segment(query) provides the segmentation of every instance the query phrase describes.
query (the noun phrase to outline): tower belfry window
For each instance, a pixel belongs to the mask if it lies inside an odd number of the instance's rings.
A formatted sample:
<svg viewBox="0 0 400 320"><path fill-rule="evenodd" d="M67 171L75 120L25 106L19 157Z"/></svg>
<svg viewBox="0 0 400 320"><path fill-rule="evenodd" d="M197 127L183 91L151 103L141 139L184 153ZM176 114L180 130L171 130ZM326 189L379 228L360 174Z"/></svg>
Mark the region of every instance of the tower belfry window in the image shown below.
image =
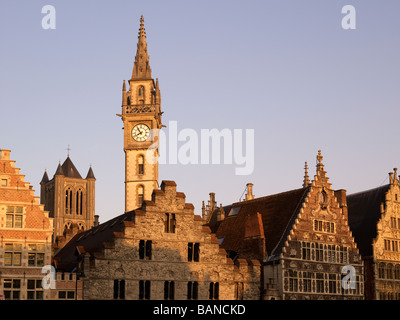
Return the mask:
<svg viewBox="0 0 400 320"><path fill-rule="evenodd" d="M65 211L67 214L71 214L72 212L72 191L69 187L66 191L65 198Z"/></svg>
<svg viewBox="0 0 400 320"><path fill-rule="evenodd" d="M83 194L82 189L79 189L76 194L76 212L78 215L82 215L83 213L83 207L82 203L83 199Z"/></svg>
<svg viewBox="0 0 400 320"><path fill-rule="evenodd" d="M138 173L139 175L143 175L144 173L144 158L143 156L139 156L138 159Z"/></svg>
<svg viewBox="0 0 400 320"><path fill-rule="evenodd" d="M143 186L139 186L138 189L138 204L140 207L143 203L144 197L144 188Z"/></svg>
<svg viewBox="0 0 400 320"><path fill-rule="evenodd" d="M140 104L144 104L145 95L144 92L144 86L140 86L138 89L138 103Z"/></svg>

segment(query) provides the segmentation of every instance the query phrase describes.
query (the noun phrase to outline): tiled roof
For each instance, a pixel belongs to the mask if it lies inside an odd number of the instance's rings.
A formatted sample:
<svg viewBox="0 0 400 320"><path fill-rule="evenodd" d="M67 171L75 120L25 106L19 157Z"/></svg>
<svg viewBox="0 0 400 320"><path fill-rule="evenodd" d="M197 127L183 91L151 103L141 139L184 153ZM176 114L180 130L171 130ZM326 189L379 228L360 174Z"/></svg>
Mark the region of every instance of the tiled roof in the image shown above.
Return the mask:
<svg viewBox="0 0 400 320"><path fill-rule="evenodd" d="M377 235L377 223L381 216L380 208L382 203L385 201L385 195L391 186L389 184L377 188L353 194L347 196L348 217L349 225L358 247L362 256L367 257L372 255L372 244L373 240Z"/></svg>
<svg viewBox="0 0 400 320"><path fill-rule="evenodd" d="M67 272L71 272L77 264L78 258L76 251L79 246L80 253L87 252L92 253L99 252L112 241L114 237L124 230L124 221L133 221L134 217L134 211L127 212L108 221L86 231L77 234L55 255L54 259L57 269Z"/></svg>
<svg viewBox="0 0 400 320"><path fill-rule="evenodd" d="M270 255L279 242L293 216L297 211L308 188L303 188L294 190L246 201L233 203L230 209L231 216L228 211L225 218L220 224L216 233L218 238L223 238L221 245L224 249L237 252L243 249L243 240L250 235L253 236L259 234L260 230L264 230L264 234L266 245L266 254ZM262 226L257 225L259 219L251 216L261 213ZM261 260L266 257L260 257Z"/></svg>

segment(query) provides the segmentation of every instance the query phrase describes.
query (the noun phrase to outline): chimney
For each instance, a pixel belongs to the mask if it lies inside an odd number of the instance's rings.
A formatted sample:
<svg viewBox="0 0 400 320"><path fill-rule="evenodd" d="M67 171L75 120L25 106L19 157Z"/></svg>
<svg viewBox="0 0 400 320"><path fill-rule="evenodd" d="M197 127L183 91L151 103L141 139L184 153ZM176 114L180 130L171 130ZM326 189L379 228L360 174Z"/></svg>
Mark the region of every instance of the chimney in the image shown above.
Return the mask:
<svg viewBox="0 0 400 320"><path fill-rule="evenodd" d="M245 186L247 186L247 191L245 201L254 199L253 190L253 184L251 183L249 183Z"/></svg>
<svg viewBox="0 0 400 320"><path fill-rule="evenodd" d="M219 211L217 217L217 221L221 221L225 219L225 212L222 206L222 202L220 205Z"/></svg>
<svg viewBox="0 0 400 320"><path fill-rule="evenodd" d="M94 215L94 227L98 226L99 224L99 216L98 215Z"/></svg>

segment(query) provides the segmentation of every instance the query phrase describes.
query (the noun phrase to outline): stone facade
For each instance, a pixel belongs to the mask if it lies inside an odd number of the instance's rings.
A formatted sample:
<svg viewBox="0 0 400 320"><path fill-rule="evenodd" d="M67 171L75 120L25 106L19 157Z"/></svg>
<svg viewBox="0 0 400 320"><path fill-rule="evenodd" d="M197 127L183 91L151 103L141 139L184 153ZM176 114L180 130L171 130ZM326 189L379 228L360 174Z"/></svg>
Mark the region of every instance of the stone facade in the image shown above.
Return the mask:
<svg viewBox="0 0 400 320"><path fill-rule="evenodd" d="M322 164L322 155L317 155L317 171L314 179L306 190L300 206L291 219L281 241L274 250L268 259L264 269L266 277L265 281L272 279L276 284L282 299L364 299L364 273L362 260L348 224L345 190L333 190ZM342 269L346 266L350 266L354 272L354 288L343 286L342 279L348 272Z"/></svg>
<svg viewBox="0 0 400 320"><path fill-rule="evenodd" d="M284 192L279 194L257 198L252 193L252 184L248 184L246 200L217 208L211 214L205 209L208 219L207 223L221 241L221 245L233 259L247 258L256 259L263 263L262 286L262 299L364 299L364 273L362 260L348 224L345 190L333 190L322 164L322 157L320 152L317 157L317 171L313 181L309 182L307 168L303 188ZM348 274L342 269L348 265L354 277L350 287L342 286L342 278ZM215 197L213 193L209 203L215 203Z"/></svg>
<svg viewBox="0 0 400 320"><path fill-rule="evenodd" d="M227 257L226 251L220 248L218 240L208 227L203 226L202 217L194 215L194 206L186 203L184 194L176 191L176 184L172 181L163 181L160 190L154 190L151 201L145 201L142 208L129 212L85 232L77 234L55 257L55 264L58 270L68 271L76 267L82 275L84 299L173 299L177 300L196 299L260 299L260 263L256 260L238 259L235 263Z"/></svg>

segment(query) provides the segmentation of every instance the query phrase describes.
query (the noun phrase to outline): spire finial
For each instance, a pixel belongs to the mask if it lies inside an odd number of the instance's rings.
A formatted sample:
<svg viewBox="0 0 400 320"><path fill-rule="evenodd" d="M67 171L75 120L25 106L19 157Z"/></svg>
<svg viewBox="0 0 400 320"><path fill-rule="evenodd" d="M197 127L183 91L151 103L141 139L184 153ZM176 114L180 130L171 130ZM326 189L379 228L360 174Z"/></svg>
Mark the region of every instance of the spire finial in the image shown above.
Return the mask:
<svg viewBox="0 0 400 320"><path fill-rule="evenodd" d="M68 158L70 154L70 149L71 151L70 146L68 143L68 148L66 149L68 152Z"/></svg>
<svg viewBox="0 0 400 320"><path fill-rule="evenodd" d="M305 167L304 165L305 173L303 183L303 188L305 188L309 186L310 182L308 174L308 166L306 161L305 163Z"/></svg>
<svg viewBox="0 0 400 320"><path fill-rule="evenodd" d="M323 166L322 162L323 156L321 154L321 150L318 150L318 154L316 158L317 158L317 171L323 170Z"/></svg>
<svg viewBox="0 0 400 320"><path fill-rule="evenodd" d="M140 19L140 26L138 36L137 52L136 53L134 65L131 80L138 79L140 80L145 79L151 79L151 69L149 63L149 56L147 51L146 34L144 26L143 14Z"/></svg>

